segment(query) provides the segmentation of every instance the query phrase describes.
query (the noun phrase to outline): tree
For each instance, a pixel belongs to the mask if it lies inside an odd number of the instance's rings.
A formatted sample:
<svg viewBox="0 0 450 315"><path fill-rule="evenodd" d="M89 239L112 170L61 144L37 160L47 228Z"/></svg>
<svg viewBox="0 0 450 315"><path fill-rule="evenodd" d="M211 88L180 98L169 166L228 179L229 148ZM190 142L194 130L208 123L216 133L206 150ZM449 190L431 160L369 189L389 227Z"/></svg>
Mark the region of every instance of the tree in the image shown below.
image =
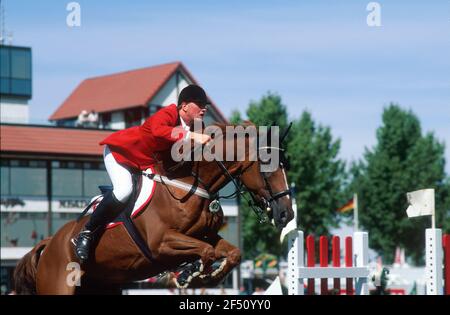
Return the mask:
<svg viewBox="0 0 450 315"><path fill-rule="evenodd" d="M288 116L286 106L282 103L281 96L271 92L269 92L258 101L252 101L249 106L246 112L249 120L253 122L257 126L271 126L269 125L279 126L280 130L284 130L288 124Z"/></svg>
<svg viewBox="0 0 450 315"><path fill-rule="evenodd" d="M360 224L370 232L370 247L380 252L385 262L392 263L396 246L403 247L415 263L423 263L424 253L424 239L425 229L430 226L430 219L426 217L408 219L405 211L407 207L406 192L427 188L436 188L436 208L437 222L448 229L449 223L444 210L450 208L450 196L449 180L445 173L444 144L439 142L432 133L422 135L420 123L417 117L410 111L402 110L399 105L391 104L383 110L382 121L382 126L377 129L377 144L371 149L366 148L363 160L352 164L351 171L354 179L349 187L349 192L358 192Z"/></svg>
<svg viewBox="0 0 450 315"><path fill-rule="evenodd" d="M327 235L331 227L337 226L338 218L336 209L344 202L342 189L345 178L345 163L337 157L340 147L340 140L333 140L330 128L320 125L316 126L310 113L304 111L301 118L292 125L292 137L288 146L287 152L290 163L290 169L288 173L289 180L295 183L297 192L296 197L298 205L298 225L306 234Z"/></svg>
<svg viewBox="0 0 450 315"><path fill-rule="evenodd" d="M242 123L243 120L242 120L240 112L238 110L234 110L233 112L232 110L231 116L229 120L232 124L238 124Z"/></svg>

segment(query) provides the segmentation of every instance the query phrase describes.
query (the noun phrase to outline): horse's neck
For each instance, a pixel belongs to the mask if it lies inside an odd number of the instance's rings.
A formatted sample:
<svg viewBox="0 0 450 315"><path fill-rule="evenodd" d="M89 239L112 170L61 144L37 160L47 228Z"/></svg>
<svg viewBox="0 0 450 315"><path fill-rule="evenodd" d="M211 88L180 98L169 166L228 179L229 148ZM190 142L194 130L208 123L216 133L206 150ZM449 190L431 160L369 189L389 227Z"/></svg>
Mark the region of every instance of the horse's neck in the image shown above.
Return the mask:
<svg viewBox="0 0 450 315"><path fill-rule="evenodd" d="M229 183L231 179L225 173L219 166L216 161L206 163L204 162L200 164L199 171L199 177L208 187L211 193L215 193ZM233 171L229 169L232 167L238 168L238 166L234 164L239 162L236 162L231 164L229 163L224 166L229 170L232 177L234 177Z"/></svg>
<svg viewBox="0 0 450 315"><path fill-rule="evenodd" d="M219 165L217 161L205 162L207 161L200 161L199 168L199 175L202 179L208 186L213 194L219 190L232 180ZM250 146L250 140L248 139L245 140L245 147L243 151L248 154L244 157L244 161L240 160L237 155L238 150L237 145L238 145L234 138L235 137L229 138L227 136L223 142L223 157L227 156L226 152L227 148L232 147L234 151L233 160L231 161L222 162L225 167L233 178L235 178L236 173L243 169L248 165L250 158L249 152ZM231 146L228 145L230 141L233 142Z"/></svg>

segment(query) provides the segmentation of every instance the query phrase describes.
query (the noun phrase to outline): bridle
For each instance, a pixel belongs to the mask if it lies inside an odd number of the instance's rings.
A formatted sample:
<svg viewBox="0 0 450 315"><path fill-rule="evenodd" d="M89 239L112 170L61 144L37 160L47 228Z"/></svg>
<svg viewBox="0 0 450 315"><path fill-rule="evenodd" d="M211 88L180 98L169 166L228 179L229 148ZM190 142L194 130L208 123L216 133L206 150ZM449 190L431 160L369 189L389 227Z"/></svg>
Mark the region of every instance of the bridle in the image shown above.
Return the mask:
<svg viewBox="0 0 450 315"><path fill-rule="evenodd" d="M265 182L265 187L264 187L269 194L269 200L262 196L259 196L261 201L257 200L256 194L245 188L240 180L241 176L247 171L248 171L255 161L253 161L243 170L239 170L235 176L231 175L227 168L225 166L222 161L214 159L214 160L222 171L222 175L228 178L233 184L236 190L232 194L225 196L221 196L218 192L222 186L215 193L211 193L211 188L200 178L198 170L200 165L197 161L197 172L191 171L191 175L195 178L194 183L191 187L187 195L181 198L178 198L172 194L164 181L160 181L167 189L173 198L179 201L185 201L197 191L199 182L203 186L209 196L208 199L212 200L209 205L209 210L214 213L218 212L221 208L220 199L231 199L240 196L245 200L250 208L254 211L258 218L260 223L268 222L268 214L272 209L270 204L285 196L291 196L292 192L289 188L285 190L274 193L268 179L272 172L260 172ZM275 147L268 145L270 146L259 147L258 152L263 149L277 150L282 153L285 150L279 147ZM281 142L282 144L292 125L292 121L281 137ZM285 169L283 163L280 161L279 168ZM249 195L251 200L246 197L245 192L246 190ZM258 154L258 162L263 163L259 159L260 154ZM178 167L182 165L181 163Z"/></svg>
<svg viewBox="0 0 450 315"><path fill-rule="evenodd" d="M220 175L224 176L228 179L227 183L232 182L235 187L235 191L228 195L220 195L218 192L222 186L215 193L211 193L211 187L200 178L198 171L199 167L199 163L197 163L196 171L192 170L190 174L194 177L194 181L186 195L180 198L174 196L168 187L168 184L163 180L160 181L167 189L173 198L179 201L184 202L195 193L200 183L204 188L203 188L208 194L211 201L209 205L209 210L214 213L218 212L221 208L220 199L231 199L240 196L245 200L250 208L254 211L258 218L260 223L263 223L268 221L267 213L271 211L271 203L283 197L291 194L291 190L288 189L274 193L268 179L271 173L261 172L265 183L265 188L269 195L268 199L260 195L260 201L257 200L256 194L244 187L240 179L242 175L246 173L256 161L252 161L245 169L237 171L239 172L233 176L226 167L222 161L214 159L213 161L218 165L222 172ZM269 147L272 149L283 150L282 148ZM245 194L246 191L250 197L249 200ZM278 166L283 168L283 164L281 162ZM262 150L266 148L258 148Z"/></svg>

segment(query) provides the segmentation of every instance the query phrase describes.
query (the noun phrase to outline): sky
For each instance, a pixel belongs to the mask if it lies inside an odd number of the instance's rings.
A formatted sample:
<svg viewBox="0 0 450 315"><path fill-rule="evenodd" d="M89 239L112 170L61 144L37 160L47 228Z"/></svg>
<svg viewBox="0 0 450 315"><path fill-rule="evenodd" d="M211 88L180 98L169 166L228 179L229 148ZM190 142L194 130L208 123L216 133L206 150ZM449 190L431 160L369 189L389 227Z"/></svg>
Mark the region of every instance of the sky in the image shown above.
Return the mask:
<svg viewBox="0 0 450 315"><path fill-rule="evenodd" d="M310 111L316 123L330 127L334 137L341 139L341 157L348 161L360 159L365 149L376 145L376 130L381 124L381 115L384 107L393 102L413 111L419 117L424 132L433 132L440 141L446 143L446 172L450 173L450 0L422 1L391 0L379 1L381 26L369 26L367 22L369 1L263 1L124 1L80 0L81 27L69 27L66 22L68 1L55 0L46 1L4 0L6 29L13 32L13 44L32 47L33 59L33 97L30 103L31 123L47 123L49 117L82 80L86 78L181 60L228 118L234 109L243 111L251 101L258 100L269 91L278 93L287 107L291 119L297 119L305 109Z"/></svg>

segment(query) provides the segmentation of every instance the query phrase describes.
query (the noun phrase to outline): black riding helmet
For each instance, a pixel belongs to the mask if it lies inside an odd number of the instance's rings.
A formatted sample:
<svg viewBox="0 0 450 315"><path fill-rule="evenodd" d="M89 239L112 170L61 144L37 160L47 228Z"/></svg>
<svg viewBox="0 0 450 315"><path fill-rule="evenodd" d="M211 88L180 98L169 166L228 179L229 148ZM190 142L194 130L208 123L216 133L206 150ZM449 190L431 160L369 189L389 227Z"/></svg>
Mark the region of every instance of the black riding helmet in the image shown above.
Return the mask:
<svg viewBox="0 0 450 315"><path fill-rule="evenodd" d="M208 103L208 102L205 91L199 86L197 85L189 85L183 89L180 94L178 100L178 108L184 102L195 102L199 107L204 108Z"/></svg>

